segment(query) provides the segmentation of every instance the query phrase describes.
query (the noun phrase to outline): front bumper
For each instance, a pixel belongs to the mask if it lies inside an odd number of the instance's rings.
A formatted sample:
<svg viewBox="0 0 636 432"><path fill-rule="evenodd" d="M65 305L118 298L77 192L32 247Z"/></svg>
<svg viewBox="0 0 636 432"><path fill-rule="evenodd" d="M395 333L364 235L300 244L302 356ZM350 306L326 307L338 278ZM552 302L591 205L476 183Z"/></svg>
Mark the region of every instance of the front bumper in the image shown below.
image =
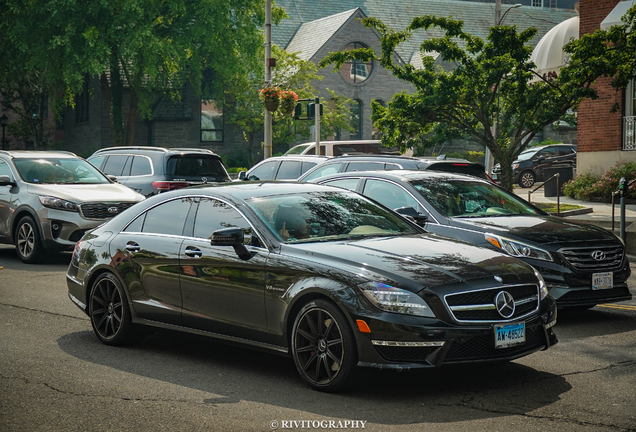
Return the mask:
<svg viewBox="0 0 636 432"><path fill-rule="evenodd" d="M50 250L72 250L78 240L79 241L86 231L90 230L102 224L106 220L96 219L86 219L81 217L79 213L46 208L43 208L38 211L38 218L40 222L41 231L44 248Z"/></svg>
<svg viewBox="0 0 636 432"><path fill-rule="evenodd" d="M555 301L549 297L539 314L524 320L526 329L526 341L521 344L505 348L495 348L495 338L494 325L487 324L471 325L450 325L438 320L383 313L378 315L353 318L364 320L371 329L371 333L363 333L354 328L357 334L358 346L359 366L395 369L428 368L449 364L514 360L540 350L544 350L557 343L558 339L552 328L556 322L557 309Z"/></svg>

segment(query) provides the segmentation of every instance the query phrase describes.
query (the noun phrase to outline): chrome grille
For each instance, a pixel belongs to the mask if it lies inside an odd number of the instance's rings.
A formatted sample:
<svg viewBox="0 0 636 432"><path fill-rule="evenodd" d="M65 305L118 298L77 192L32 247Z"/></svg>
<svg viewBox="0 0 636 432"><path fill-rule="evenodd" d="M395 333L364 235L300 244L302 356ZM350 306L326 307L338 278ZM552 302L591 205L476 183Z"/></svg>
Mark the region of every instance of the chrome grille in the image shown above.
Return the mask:
<svg viewBox="0 0 636 432"><path fill-rule="evenodd" d="M104 219L111 218L119 214L136 203L133 202L117 203L88 203L80 205L80 212L82 216L87 219ZM118 210L115 212L109 212L109 210L114 208Z"/></svg>
<svg viewBox="0 0 636 432"><path fill-rule="evenodd" d="M454 319L459 322L496 322L517 320L526 316L538 310L539 304L539 290L537 285L513 285L511 286L506 286L446 295L444 300ZM506 291L513 296L515 304L515 310L512 316L508 318L503 318L496 309L495 298L502 291Z"/></svg>
<svg viewBox="0 0 636 432"><path fill-rule="evenodd" d="M572 248L558 250L563 256L574 268L588 271L607 270L618 267L622 264L624 249L622 246L594 246L596 247Z"/></svg>

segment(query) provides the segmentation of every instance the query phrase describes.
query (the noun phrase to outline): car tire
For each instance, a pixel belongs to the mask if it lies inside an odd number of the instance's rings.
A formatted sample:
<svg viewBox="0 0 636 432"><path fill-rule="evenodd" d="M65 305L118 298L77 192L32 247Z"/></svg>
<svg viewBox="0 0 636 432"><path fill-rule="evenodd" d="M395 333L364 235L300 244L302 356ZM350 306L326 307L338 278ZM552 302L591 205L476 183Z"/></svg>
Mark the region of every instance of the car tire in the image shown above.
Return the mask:
<svg viewBox="0 0 636 432"><path fill-rule="evenodd" d="M357 349L354 335L343 313L335 305L325 300L319 299L311 301L304 306L296 316L291 335L291 347L293 359L297 369L303 380L314 389L325 392L335 392L346 388L351 380L357 361Z"/></svg>
<svg viewBox="0 0 636 432"><path fill-rule="evenodd" d="M534 185L536 178L535 174L531 171L525 171L523 172L522 172L519 178L519 184L521 187L528 188L532 187Z"/></svg>
<svg viewBox="0 0 636 432"><path fill-rule="evenodd" d="M23 262L32 264L40 262L43 252L43 248L38 227L34 219L30 216L23 216L19 222L15 234L15 246L19 257Z"/></svg>
<svg viewBox="0 0 636 432"><path fill-rule="evenodd" d="M133 326L130 310L126 296L122 286L118 279L112 273L103 273L93 283L91 287L89 299L89 315L94 333L104 344L116 346L125 345L129 343L137 341L144 336Z"/></svg>

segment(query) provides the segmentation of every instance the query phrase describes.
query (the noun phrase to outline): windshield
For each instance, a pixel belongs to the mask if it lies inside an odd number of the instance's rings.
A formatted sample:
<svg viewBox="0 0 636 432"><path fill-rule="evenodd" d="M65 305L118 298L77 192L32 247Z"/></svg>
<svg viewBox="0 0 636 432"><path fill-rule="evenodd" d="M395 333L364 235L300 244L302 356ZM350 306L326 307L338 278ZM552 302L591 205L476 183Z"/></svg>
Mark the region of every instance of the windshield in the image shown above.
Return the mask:
<svg viewBox="0 0 636 432"><path fill-rule="evenodd" d="M378 236L389 236L418 234L422 232L406 222L401 217L382 208L358 194L347 192L314 192L253 198L247 201L249 206L255 211L280 241L289 243L327 241L364 238Z"/></svg>
<svg viewBox="0 0 636 432"><path fill-rule="evenodd" d="M109 184L109 180L92 165L83 159L77 158L51 158L23 159L14 159L14 163L18 171L21 178L27 183L40 184Z"/></svg>
<svg viewBox="0 0 636 432"><path fill-rule="evenodd" d="M532 158L540 149L532 149L524 151L518 155L517 160L521 161L522 160L528 160Z"/></svg>
<svg viewBox="0 0 636 432"><path fill-rule="evenodd" d="M446 217L488 217L506 215L535 215L542 214L526 202L507 192L489 183L453 180L447 179L428 179L411 182L421 195L437 210Z"/></svg>
<svg viewBox="0 0 636 432"><path fill-rule="evenodd" d="M166 175L182 178L194 177L199 179L205 177L208 182L222 182L230 180L228 175L221 161L218 157L213 157L202 155L180 155L170 157L167 163Z"/></svg>

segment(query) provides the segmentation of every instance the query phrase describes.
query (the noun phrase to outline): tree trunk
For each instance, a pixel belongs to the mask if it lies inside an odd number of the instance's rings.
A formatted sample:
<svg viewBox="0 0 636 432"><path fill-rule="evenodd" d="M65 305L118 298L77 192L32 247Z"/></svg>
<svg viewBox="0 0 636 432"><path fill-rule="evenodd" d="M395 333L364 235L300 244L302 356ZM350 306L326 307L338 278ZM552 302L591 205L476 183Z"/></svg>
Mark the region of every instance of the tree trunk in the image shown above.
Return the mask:
<svg viewBox="0 0 636 432"><path fill-rule="evenodd" d="M110 87L111 105L111 115L114 137L114 143L116 146L120 146L124 145L123 116L122 110L123 100L123 83L121 77L119 64L117 59L114 59L111 63L111 83Z"/></svg>
<svg viewBox="0 0 636 432"><path fill-rule="evenodd" d="M134 144L136 130L139 107L139 100L137 92L131 88L130 91L130 102L128 118L127 127L127 131L125 144L129 146L135 145Z"/></svg>

